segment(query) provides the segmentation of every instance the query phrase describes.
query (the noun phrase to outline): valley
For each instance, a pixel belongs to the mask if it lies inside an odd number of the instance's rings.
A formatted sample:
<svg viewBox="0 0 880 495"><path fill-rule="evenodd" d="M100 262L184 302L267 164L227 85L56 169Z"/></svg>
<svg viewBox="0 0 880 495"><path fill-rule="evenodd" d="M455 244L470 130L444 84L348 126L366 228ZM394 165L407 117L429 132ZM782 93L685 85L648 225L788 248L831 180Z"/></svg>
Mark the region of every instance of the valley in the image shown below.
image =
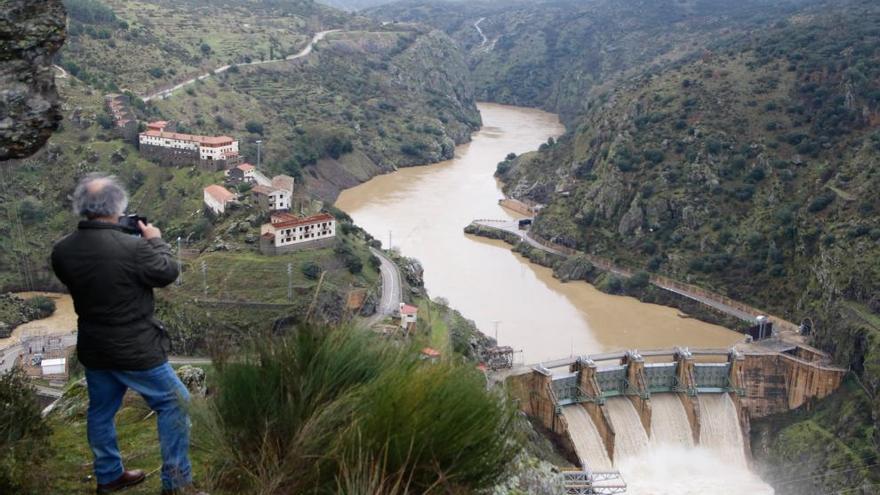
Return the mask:
<svg viewBox="0 0 880 495"><path fill-rule="evenodd" d="M67 43L52 61L64 119L45 147L31 157L0 163L0 288L6 293L62 290L45 254L75 223L70 194L78 179L95 170L115 174L131 194L130 210L151 218L171 242L182 276L157 294L156 316L168 325L176 354L189 356L240 401L252 392L284 408L241 408L210 389L202 412L226 437L196 432L210 447L195 453L197 471L220 493L294 493L311 482L317 493L339 493L343 484L368 486L363 493L475 493L556 495L586 480L588 493L757 493L874 493L878 484L880 363L880 7L870 0L648 0L616 1L278 0L64 0L68 14ZM83 428L84 390L73 381L50 419L52 451L41 455L57 477L21 477L33 486L48 482L68 494L93 490ZM181 143L152 154L138 137L149 125L159 139L176 135L205 147L233 141L228 163L167 159ZM464 402L486 411L490 432L473 430L486 461L455 462L467 441L431 407L455 417ZM287 360L297 345L343 370L322 349L340 352L364 373L320 375L307 366L266 368L255 358ZM143 404L125 404L121 429L134 437L133 457L159 462L154 428L140 428ZM321 406L302 408L280 389L246 384L259 371L309 390L347 390L306 397ZM23 301L9 301L12 341L42 323ZM428 462L420 449L401 455L416 437L443 455ZM316 420L326 450L301 432ZM268 426L262 431L236 424L238 415ZM383 428L393 416L410 439ZM318 243L304 224L324 221ZM283 438L274 447L259 443L258 436ZM354 430L376 435L363 444ZM401 487L404 472L419 484ZM267 452L294 438L288 450ZM210 188L225 198L216 207ZM154 476L141 492L157 489Z"/></svg>

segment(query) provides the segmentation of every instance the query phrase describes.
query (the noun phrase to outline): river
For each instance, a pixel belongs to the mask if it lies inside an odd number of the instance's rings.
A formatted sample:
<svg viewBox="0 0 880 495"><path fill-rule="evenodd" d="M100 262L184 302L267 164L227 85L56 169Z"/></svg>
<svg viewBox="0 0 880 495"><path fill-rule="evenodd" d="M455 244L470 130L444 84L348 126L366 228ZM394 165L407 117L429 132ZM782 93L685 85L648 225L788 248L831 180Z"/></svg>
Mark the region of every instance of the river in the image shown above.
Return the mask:
<svg viewBox="0 0 880 495"><path fill-rule="evenodd" d="M500 343L522 351L516 360L529 363L577 354L587 354L613 350L664 348L675 346L725 347L741 340L741 335L721 327L681 316L677 309L641 302L629 297L607 295L584 282L563 283L552 277L552 271L530 263L501 242L465 235L462 229L474 219L511 219L517 216L496 204L503 194L493 175L497 163L511 152L519 154L536 149L549 138L565 132L556 115L537 110L483 103L479 105L485 126L472 136L472 142L459 146L452 160L433 165L401 169L342 192L336 206L351 215L356 223L387 245L388 241L405 256L417 258L425 267L425 285L432 297L442 297L467 317L473 319L484 333L493 335L497 326Z"/></svg>

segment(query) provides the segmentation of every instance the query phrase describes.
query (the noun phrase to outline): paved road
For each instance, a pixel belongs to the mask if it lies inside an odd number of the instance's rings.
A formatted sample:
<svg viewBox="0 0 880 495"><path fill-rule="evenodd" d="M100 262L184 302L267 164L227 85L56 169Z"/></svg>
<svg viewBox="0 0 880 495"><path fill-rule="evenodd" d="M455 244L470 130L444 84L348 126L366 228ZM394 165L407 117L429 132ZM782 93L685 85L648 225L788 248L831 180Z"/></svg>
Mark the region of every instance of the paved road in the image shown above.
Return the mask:
<svg viewBox="0 0 880 495"><path fill-rule="evenodd" d="M371 252L381 260L380 271L382 279L382 292L380 302L377 309L377 313L368 320L369 325L373 325L382 319L393 314L395 311L399 310L399 305L402 300L402 288L401 275L399 269L396 264L389 259L383 252L375 248L371 248Z"/></svg>
<svg viewBox="0 0 880 495"><path fill-rule="evenodd" d="M754 322L756 315L745 312L716 300L698 294L694 294L682 289L666 285L652 280L653 285L696 301L716 309L722 312L747 322ZM527 242L532 246L550 253L557 254L564 254L556 250L547 247L533 239L526 231L519 230L517 221L489 220L480 220L473 223L506 231L515 234ZM630 275L625 270L611 269L612 272L624 276Z"/></svg>
<svg viewBox="0 0 880 495"><path fill-rule="evenodd" d="M318 32L312 39L306 47L298 53L281 59L274 59L244 63L226 65L178 84L170 88L161 90L143 97L143 101L147 102L154 99L164 99L170 96L176 91L194 83L208 78L214 75L218 75L229 70L230 68L265 64L288 60L293 60L307 56L312 52L315 45L329 34L341 31L337 29Z"/></svg>
<svg viewBox="0 0 880 495"><path fill-rule="evenodd" d="M488 41L488 40L481 28L478 26L487 18L483 17L476 21L473 25L473 26L477 31L480 36L481 36L482 40L480 47L481 47L485 46Z"/></svg>

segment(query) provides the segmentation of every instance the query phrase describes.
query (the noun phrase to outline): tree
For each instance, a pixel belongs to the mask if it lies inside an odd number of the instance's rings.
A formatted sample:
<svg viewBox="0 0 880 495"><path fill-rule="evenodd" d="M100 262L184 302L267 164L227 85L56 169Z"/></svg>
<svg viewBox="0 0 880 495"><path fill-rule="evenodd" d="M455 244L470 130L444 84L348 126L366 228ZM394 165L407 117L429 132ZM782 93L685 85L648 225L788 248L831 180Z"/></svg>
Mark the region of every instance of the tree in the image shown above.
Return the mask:
<svg viewBox="0 0 880 495"><path fill-rule="evenodd" d="M264 127L262 123L255 121L246 121L245 128L248 132L256 134L263 135L264 131Z"/></svg>
<svg viewBox="0 0 880 495"><path fill-rule="evenodd" d="M206 43L202 43L200 47L201 51L204 56L207 56L211 54L212 50L211 46Z"/></svg>

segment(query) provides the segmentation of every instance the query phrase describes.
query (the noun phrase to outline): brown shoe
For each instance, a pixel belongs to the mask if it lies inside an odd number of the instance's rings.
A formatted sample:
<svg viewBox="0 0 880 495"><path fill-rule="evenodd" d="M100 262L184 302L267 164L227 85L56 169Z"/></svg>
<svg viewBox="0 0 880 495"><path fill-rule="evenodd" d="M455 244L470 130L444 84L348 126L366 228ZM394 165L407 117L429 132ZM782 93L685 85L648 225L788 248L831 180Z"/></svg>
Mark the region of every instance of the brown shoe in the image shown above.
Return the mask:
<svg viewBox="0 0 880 495"><path fill-rule="evenodd" d="M111 483L103 484L99 484L97 487L97 494L103 494L116 492L138 484L144 481L146 476L143 470L133 470L129 471L125 471L121 476Z"/></svg>

